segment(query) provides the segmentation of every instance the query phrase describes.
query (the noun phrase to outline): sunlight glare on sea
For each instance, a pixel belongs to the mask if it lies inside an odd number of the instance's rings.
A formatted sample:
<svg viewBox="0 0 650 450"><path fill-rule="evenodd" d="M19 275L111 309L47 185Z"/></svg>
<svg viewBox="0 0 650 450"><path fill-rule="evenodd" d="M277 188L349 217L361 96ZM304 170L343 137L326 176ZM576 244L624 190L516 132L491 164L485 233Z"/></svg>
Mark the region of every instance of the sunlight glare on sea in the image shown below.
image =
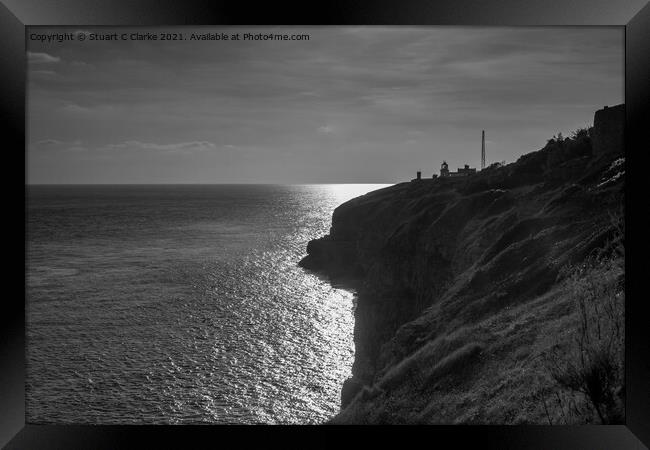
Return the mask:
<svg viewBox="0 0 650 450"><path fill-rule="evenodd" d="M30 423L96 423L100 424L163 423L321 423L339 412L341 384L350 374L354 353L352 292L331 286L327 281L298 267L309 240L329 233L333 209L343 202L386 185L202 185L122 186L29 186L27 206L27 340L26 417Z"/></svg>

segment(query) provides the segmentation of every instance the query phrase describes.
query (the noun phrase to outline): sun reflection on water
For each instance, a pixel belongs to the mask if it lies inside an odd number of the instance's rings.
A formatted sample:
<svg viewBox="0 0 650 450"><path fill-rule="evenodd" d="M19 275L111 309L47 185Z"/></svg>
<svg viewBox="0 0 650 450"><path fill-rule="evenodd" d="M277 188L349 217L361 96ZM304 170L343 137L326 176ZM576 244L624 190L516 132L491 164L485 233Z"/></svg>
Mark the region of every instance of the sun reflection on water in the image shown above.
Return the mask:
<svg viewBox="0 0 650 450"><path fill-rule="evenodd" d="M318 185L324 188L335 202L343 203L351 199L365 194L369 192L389 186L389 184L330 184L326 185Z"/></svg>
<svg viewBox="0 0 650 450"><path fill-rule="evenodd" d="M88 423L109 424L152 423L320 423L338 413L342 383L349 376L353 360L353 293L331 285L324 279L297 266L309 240L328 234L334 209L343 202L387 185L326 185L259 187L189 187L171 201L169 192L134 188L117 194L111 206L97 205L95 198L100 194L109 198L113 191L74 192L71 199L57 193L63 208L51 209L50 197L31 199L27 315L27 418L34 423ZM65 209L66 201L77 207Z"/></svg>

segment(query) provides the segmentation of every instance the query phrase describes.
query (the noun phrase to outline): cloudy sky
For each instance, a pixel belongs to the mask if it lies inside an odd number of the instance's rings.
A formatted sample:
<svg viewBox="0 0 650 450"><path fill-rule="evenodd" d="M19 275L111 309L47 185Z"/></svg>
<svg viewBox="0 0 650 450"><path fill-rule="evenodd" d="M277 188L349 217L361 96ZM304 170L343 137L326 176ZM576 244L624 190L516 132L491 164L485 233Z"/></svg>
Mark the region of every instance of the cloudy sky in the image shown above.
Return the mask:
<svg viewBox="0 0 650 450"><path fill-rule="evenodd" d="M486 130L488 162L513 161L520 155L541 148L549 137L591 124L595 109L624 102L624 37L622 28L345 27L212 27L166 29L172 32L274 32L310 34L310 41L135 41L42 43L28 40L28 114L27 175L29 183L391 183L411 179L419 169L427 176L438 170L443 159L454 169L465 163L479 167L481 130ZM160 29L85 29L93 33L164 31ZM42 34L76 29L30 28Z"/></svg>

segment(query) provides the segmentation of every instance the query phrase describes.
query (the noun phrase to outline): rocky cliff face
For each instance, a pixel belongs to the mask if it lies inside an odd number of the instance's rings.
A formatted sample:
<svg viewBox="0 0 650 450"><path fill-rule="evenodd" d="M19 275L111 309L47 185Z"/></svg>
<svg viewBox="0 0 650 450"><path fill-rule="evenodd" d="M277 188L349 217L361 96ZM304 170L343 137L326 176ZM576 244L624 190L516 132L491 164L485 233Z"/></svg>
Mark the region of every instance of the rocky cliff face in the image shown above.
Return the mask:
<svg viewBox="0 0 650 450"><path fill-rule="evenodd" d="M521 157L517 162L504 166L494 165L467 179L416 180L375 191L340 205L334 212L330 234L310 242L301 266L341 279L356 281L358 292L354 337L356 348L353 376L342 388L342 412L332 420L336 423L547 423L537 395L551 382L543 377L539 355L555 343L553 338L570 326L573 311L570 301L561 292L558 276L562 267L582 261L593 250L601 247L613 233L611 214L620 210L623 199L624 159L614 152L593 156L590 137L585 133L570 139L549 142L544 149Z"/></svg>

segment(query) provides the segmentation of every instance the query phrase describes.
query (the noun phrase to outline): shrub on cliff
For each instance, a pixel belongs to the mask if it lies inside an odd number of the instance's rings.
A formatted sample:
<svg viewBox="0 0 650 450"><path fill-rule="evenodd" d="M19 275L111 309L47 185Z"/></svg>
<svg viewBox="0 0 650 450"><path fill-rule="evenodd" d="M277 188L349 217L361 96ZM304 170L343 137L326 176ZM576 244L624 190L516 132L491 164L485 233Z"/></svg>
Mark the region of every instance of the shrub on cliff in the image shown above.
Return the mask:
<svg viewBox="0 0 650 450"><path fill-rule="evenodd" d="M556 168L571 160L592 154L592 145L589 130L584 128L574 130L571 137L563 137L561 133L548 140L544 148L521 156L515 163L509 166L509 176L504 186L505 188L534 183L539 182L551 175Z"/></svg>
<svg viewBox="0 0 650 450"><path fill-rule="evenodd" d="M546 169L548 171L569 160L584 156L592 155L592 145L588 130L585 127L574 131L570 138L555 137L548 142L546 148L547 152Z"/></svg>
<svg viewBox="0 0 650 450"><path fill-rule="evenodd" d="M573 416L573 421L592 422L594 417L603 424L623 423L624 417L623 399L624 395L624 249L622 215L614 217L615 236L605 247L589 258L582 264L564 271L566 276L565 283L569 294L574 299L578 314L578 322L568 347L559 342L547 356L546 363L552 379L556 382L560 392L556 392L556 397L564 396L565 402L559 402L563 417ZM579 407L571 400L574 394L582 395L589 408ZM564 412L563 404L574 406Z"/></svg>

